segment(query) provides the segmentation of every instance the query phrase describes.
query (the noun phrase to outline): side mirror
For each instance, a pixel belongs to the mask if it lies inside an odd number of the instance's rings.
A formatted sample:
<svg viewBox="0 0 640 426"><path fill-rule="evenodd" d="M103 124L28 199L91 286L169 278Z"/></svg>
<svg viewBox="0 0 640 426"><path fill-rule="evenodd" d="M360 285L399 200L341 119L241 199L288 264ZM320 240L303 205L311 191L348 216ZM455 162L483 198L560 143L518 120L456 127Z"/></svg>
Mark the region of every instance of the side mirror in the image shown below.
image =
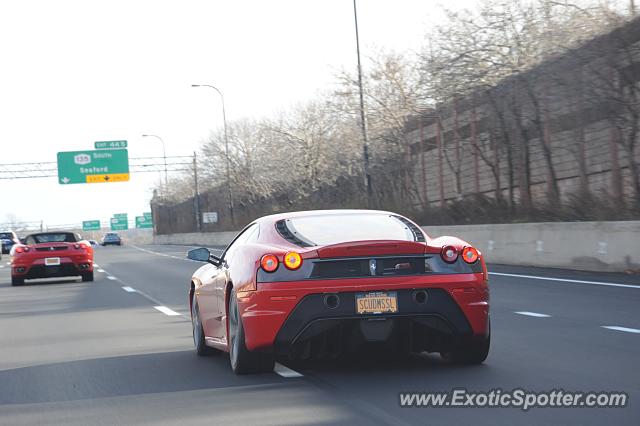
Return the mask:
<svg viewBox="0 0 640 426"><path fill-rule="evenodd" d="M205 248L198 248L187 251L187 258L191 260L203 262L208 262L216 266L219 266L221 262L221 259L215 256L210 253L209 249Z"/></svg>

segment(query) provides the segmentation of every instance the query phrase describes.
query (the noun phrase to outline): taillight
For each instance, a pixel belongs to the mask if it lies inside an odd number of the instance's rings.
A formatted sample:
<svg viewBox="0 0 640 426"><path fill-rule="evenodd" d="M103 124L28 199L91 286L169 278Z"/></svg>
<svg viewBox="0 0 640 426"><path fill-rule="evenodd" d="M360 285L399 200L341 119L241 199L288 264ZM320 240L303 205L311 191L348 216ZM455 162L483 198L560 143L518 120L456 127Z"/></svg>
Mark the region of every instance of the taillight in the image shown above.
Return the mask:
<svg viewBox="0 0 640 426"><path fill-rule="evenodd" d="M465 247L463 250L462 254L463 260L467 263L471 264L476 262L478 260L479 256L479 252L475 248L471 247Z"/></svg>
<svg viewBox="0 0 640 426"><path fill-rule="evenodd" d="M266 271L267 272L274 272L278 267L279 262L277 257L275 255L271 254L267 254L267 255L262 256L260 264L261 264L262 269Z"/></svg>
<svg viewBox="0 0 640 426"><path fill-rule="evenodd" d="M287 268L291 270L295 270L299 268L302 264L302 259L300 254L292 251L293 252L287 252L284 257L284 263Z"/></svg>
<svg viewBox="0 0 640 426"><path fill-rule="evenodd" d="M75 245L74 243L74 248L77 249L87 249L90 247L85 244L81 243L76 243Z"/></svg>
<svg viewBox="0 0 640 426"><path fill-rule="evenodd" d="M444 246L441 251L441 256L444 261L448 263L453 263L457 260L458 256L458 252L456 248L452 246Z"/></svg>
<svg viewBox="0 0 640 426"><path fill-rule="evenodd" d="M15 250L16 253L24 253L29 251L31 249L27 246L17 246Z"/></svg>

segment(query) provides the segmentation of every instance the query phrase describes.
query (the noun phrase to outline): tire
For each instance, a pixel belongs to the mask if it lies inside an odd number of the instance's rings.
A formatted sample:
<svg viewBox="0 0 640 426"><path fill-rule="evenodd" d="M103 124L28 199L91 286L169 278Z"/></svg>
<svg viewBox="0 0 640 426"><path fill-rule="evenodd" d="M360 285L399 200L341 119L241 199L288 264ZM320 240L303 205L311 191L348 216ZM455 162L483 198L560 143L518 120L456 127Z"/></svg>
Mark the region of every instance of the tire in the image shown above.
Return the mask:
<svg viewBox="0 0 640 426"><path fill-rule="evenodd" d="M486 359L489 353L490 347L491 334L489 330L489 334L485 337L475 339L461 344L450 352L445 352L441 353L442 358L455 364L466 365L475 365L483 363Z"/></svg>
<svg viewBox="0 0 640 426"><path fill-rule="evenodd" d="M199 317L199 311L198 307L197 300L194 293L191 306L192 306L191 316L192 322L192 331L195 349L197 356L205 356L214 354L219 353L219 351L206 345L205 340L205 336L201 321Z"/></svg>
<svg viewBox="0 0 640 426"><path fill-rule="evenodd" d="M94 272L92 271L90 272L86 272L81 274L83 283L84 282L90 282L94 281Z"/></svg>
<svg viewBox="0 0 640 426"><path fill-rule="evenodd" d="M24 278L20 277L16 277L12 276L11 278L11 282L12 286L20 286L24 285Z"/></svg>
<svg viewBox="0 0 640 426"><path fill-rule="evenodd" d="M229 303L229 313L228 318L229 337L228 341L230 362L233 372L239 375L246 374L270 372L274 367L274 360L271 355L257 352L252 352L247 349L245 343L245 335L242 321L240 317L235 293L232 291L231 297Z"/></svg>

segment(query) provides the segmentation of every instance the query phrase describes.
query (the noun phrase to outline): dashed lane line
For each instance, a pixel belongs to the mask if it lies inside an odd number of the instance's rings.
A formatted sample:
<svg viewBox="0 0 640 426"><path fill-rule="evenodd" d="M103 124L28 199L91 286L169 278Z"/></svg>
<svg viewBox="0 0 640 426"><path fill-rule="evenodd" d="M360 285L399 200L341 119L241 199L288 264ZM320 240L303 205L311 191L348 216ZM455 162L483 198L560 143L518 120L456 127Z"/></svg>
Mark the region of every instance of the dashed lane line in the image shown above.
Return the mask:
<svg viewBox="0 0 640 426"><path fill-rule="evenodd" d="M602 328L603 328L616 331L627 332L631 333L640 334L640 329L629 328L625 327L617 326L602 326Z"/></svg>
<svg viewBox="0 0 640 426"><path fill-rule="evenodd" d="M540 313L533 312L527 311L517 311L513 313L517 314L527 316L542 318L546 318L551 317L551 315Z"/></svg>
<svg viewBox="0 0 640 426"><path fill-rule="evenodd" d="M141 290L135 289L126 282L112 275L108 275L107 278L113 281L116 281L122 284L124 286L122 288L126 287L132 289L131 293L135 293L140 295L145 298L151 302L156 306L164 306L164 303L149 295ZM175 312L180 316L186 320L191 321L190 316ZM105 273L109 274L106 270ZM130 292L127 289L126 291Z"/></svg>
<svg viewBox="0 0 640 426"><path fill-rule="evenodd" d="M105 273L105 270L101 268L98 268L97 271L103 273Z"/></svg>
<svg viewBox="0 0 640 426"><path fill-rule="evenodd" d="M606 286L614 287L631 288L640 289L640 285L626 284L606 282L592 281L569 279L550 277L542 277L540 276L526 275L505 273L489 272L489 275L512 277L541 280L562 282L571 283L584 284Z"/></svg>
<svg viewBox="0 0 640 426"><path fill-rule="evenodd" d="M181 314L172 310L169 308L165 306L154 306L154 310L155 309L169 316L180 316Z"/></svg>
<svg viewBox="0 0 640 426"><path fill-rule="evenodd" d="M190 318L183 314L176 312L162 304L156 299L139 290L135 289L130 286L126 285L120 287L125 291L131 293L137 293L156 304L153 308L169 316L180 316L190 321ZM304 377L302 374L279 363L276 363L273 371L282 377L287 378L293 378ZM123 284L127 284L121 280L109 274L107 278L118 281Z"/></svg>
<svg viewBox="0 0 640 426"><path fill-rule="evenodd" d="M305 377L300 373L283 365L279 363L275 363L274 369L273 371L277 374L284 378L288 378Z"/></svg>

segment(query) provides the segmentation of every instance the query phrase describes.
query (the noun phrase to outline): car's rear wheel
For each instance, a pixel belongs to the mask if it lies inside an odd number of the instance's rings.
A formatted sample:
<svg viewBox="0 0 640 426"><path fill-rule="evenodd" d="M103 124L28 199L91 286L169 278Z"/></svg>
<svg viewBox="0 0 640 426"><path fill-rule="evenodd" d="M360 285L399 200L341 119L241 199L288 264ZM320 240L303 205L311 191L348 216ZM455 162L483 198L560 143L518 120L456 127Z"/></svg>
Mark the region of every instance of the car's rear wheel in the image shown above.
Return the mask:
<svg viewBox="0 0 640 426"><path fill-rule="evenodd" d="M20 286L24 285L24 278L20 277L16 277L12 276L11 278L11 282L12 286Z"/></svg>
<svg viewBox="0 0 640 426"><path fill-rule="evenodd" d="M235 293L232 290L229 306L229 320L228 318L229 334L228 338L230 362L232 369L236 374L246 374L268 372L273 370L274 366L274 358L269 354L249 351L246 347L244 330L238 307Z"/></svg>
<svg viewBox="0 0 640 426"><path fill-rule="evenodd" d="M197 355L204 356L219 353L219 351L206 345L205 342L205 336L202 324L199 315L199 311L196 297L194 294L191 306L192 306L191 319L192 317L192 331L195 349Z"/></svg>
<svg viewBox="0 0 640 426"><path fill-rule="evenodd" d="M477 338L461 344L457 346L452 350L448 352L442 352L441 355L444 359L456 364L471 365L483 363L489 355L491 335L490 330L486 337Z"/></svg>
<svg viewBox="0 0 640 426"><path fill-rule="evenodd" d="M82 273L82 281L85 282L90 282L94 281L94 272L92 271L90 272L88 272Z"/></svg>

